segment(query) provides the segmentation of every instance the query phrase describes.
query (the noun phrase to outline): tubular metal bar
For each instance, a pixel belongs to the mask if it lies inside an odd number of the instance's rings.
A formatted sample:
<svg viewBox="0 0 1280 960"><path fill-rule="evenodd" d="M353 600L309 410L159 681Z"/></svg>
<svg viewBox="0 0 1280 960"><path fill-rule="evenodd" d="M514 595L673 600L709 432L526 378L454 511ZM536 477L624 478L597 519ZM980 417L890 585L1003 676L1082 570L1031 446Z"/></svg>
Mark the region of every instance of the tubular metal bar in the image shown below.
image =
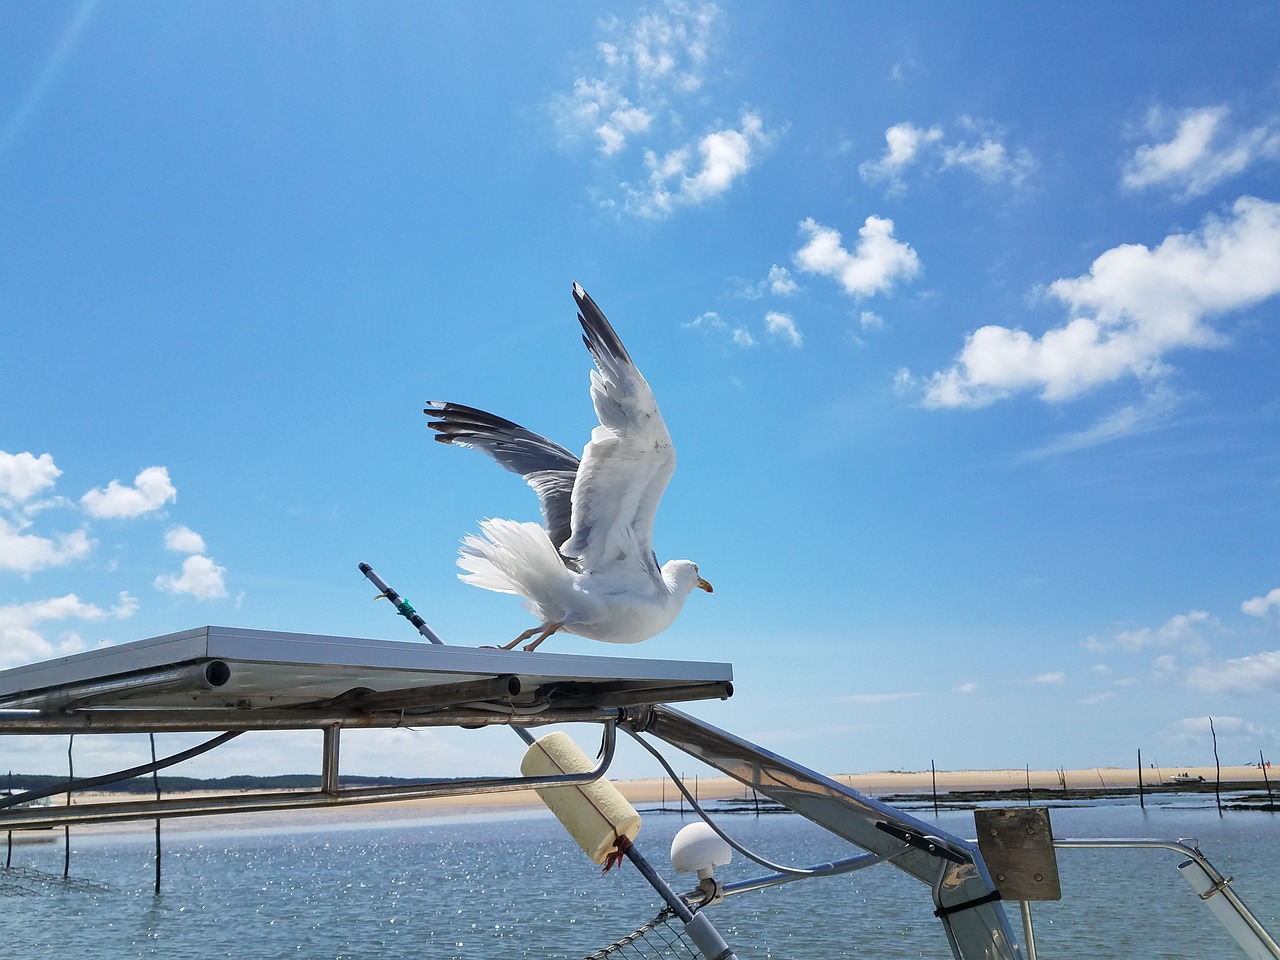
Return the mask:
<svg viewBox="0 0 1280 960"><path fill-rule="evenodd" d="M900 853L890 862L934 889L941 920L957 960L1014 960L1019 957L1016 940L1001 905L987 900L996 890L976 845L942 833L938 828L864 796L853 789L697 719L663 706L627 711L627 724L639 732L648 732L870 852L878 854ZM905 853L899 850L902 841L876 827L882 822L921 842Z"/></svg>
<svg viewBox="0 0 1280 960"><path fill-rule="evenodd" d="M644 692L646 703L664 703L683 702L692 700L729 699L733 693L733 681L724 681L719 683L698 685L676 684L668 686L646 688ZM558 699L557 703L567 706L580 704L608 708L624 708L636 706L635 691L624 687L612 689L609 684L589 684L581 696L566 696ZM562 687L556 692L564 692Z"/></svg>
<svg viewBox="0 0 1280 960"><path fill-rule="evenodd" d="M348 788L326 791L275 792L252 795L232 794L209 797L175 798L153 801L130 801L87 804L75 806L29 808L0 810L0 831L75 824L120 822L145 819L202 816L218 814L304 809L461 795L493 794L546 787L587 784L603 777L612 761L616 744L616 729L614 723L604 723L600 759L591 771L543 777L479 778L459 780L438 780L402 786Z"/></svg>
<svg viewBox="0 0 1280 960"><path fill-rule="evenodd" d="M1216 893L1220 895L1254 936L1263 950L1271 956L1280 960L1280 947L1231 887L1229 879L1224 877L1201 852L1198 848L1186 842L1146 838L1098 838L1076 839L1054 839L1053 846L1060 849L1161 849L1175 852L1193 861L1209 879Z"/></svg>
<svg viewBox="0 0 1280 960"><path fill-rule="evenodd" d="M331 706L340 706L366 712L393 710L414 710L484 701L505 701L520 695L523 685L521 679L512 673L485 679L383 691L377 691L366 688L354 688L334 698L295 705L289 708L297 710L322 709Z"/></svg>
<svg viewBox="0 0 1280 960"><path fill-rule="evenodd" d="M890 860L912 848L904 846L898 852L885 855L877 854L864 854L810 867L805 872L777 873L747 880L719 885L719 893L726 897L735 894L750 892L792 882L820 877L840 875L865 869ZM700 891L686 896L698 897Z"/></svg>
<svg viewBox="0 0 1280 960"><path fill-rule="evenodd" d="M120 676L44 690L27 697L17 697L4 701L3 706L8 709L18 709L38 705L45 711L64 710L89 705L106 697L135 694L150 694L188 690L211 690L225 685L231 676L230 667L220 659L207 662Z"/></svg>
<svg viewBox="0 0 1280 960"><path fill-rule="evenodd" d="M332 725L324 728L322 752L322 761L321 792L330 795L337 795L339 791L339 769L340 735L341 727L337 725Z"/></svg>
<svg viewBox="0 0 1280 960"><path fill-rule="evenodd" d="M561 723L600 723L617 721L619 710L566 709L524 710L517 708L498 711L459 707L416 715L401 710L368 712L348 707L332 707L325 709L268 708L250 709L166 710L95 710L53 715L16 711L0 711L0 735L91 734L154 732L210 732L236 730L297 730L320 729L336 724L348 728L377 728L459 726L464 728L501 725L541 725Z"/></svg>

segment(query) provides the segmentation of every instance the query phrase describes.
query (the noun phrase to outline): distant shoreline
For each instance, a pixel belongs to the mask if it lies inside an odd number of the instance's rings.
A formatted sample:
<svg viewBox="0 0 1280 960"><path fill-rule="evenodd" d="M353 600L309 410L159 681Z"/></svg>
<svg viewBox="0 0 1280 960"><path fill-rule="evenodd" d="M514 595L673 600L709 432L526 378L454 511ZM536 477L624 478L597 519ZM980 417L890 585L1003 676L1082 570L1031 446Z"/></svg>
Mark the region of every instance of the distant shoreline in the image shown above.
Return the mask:
<svg viewBox="0 0 1280 960"><path fill-rule="evenodd" d="M1041 802L1102 796L1138 795L1138 769L1092 768L1077 770L1025 770L893 771L837 775L831 778L867 796L890 802L930 800L936 790L940 802L951 805L1009 798L1010 802L1025 802L1029 798ZM176 818L165 822L176 829L252 828L313 823L366 823L497 815L506 810L525 813L545 808L535 790L518 791L323 807L304 810ZM1182 791L1212 792L1219 773L1212 767L1179 767L1159 777L1154 769L1142 770L1143 789L1155 793ZM685 803L669 777L610 781L633 805L673 810ZM685 784L700 802L755 801L750 789L729 777L689 777ZM1256 766L1221 767L1219 784L1223 790L1263 793L1269 779L1272 791L1280 797L1280 778ZM102 832L150 828L151 819L134 822L74 827L74 831ZM76 794L76 804L125 799L118 793ZM1205 779L1188 784L1167 783L1176 774ZM165 797L226 794L210 791L171 793Z"/></svg>

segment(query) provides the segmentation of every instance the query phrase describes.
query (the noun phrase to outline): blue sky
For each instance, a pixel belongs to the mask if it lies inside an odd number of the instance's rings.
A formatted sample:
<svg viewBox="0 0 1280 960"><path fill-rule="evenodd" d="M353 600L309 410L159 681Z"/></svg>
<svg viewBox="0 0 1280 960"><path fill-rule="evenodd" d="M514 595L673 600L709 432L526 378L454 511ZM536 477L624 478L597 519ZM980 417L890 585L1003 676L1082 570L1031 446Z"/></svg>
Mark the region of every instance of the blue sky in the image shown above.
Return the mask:
<svg viewBox="0 0 1280 960"><path fill-rule="evenodd" d="M208 624L414 640L357 573L360 560L377 567L451 644L501 643L532 624L517 602L456 580L456 544L484 516L536 519L533 494L482 456L433 443L420 409L429 398L479 405L579 449L593 423L570 286L580 280L612 320L657 394L681 459L657 520L659 556L695 558L717 593L695 595L671 630L633 649L556 636L547 651L732 661L737 696L693 711L822 771L1131 765L1136 750L1166 766L1212 762L1207 717L1213 716L1224 763L1280 752L1280 26L1274 3L1144 5L655 3L600 4L80 3L10 5L0 45L0 667ZM506 770L518 746L508 734L372 733L343 763L349 773L465 774ZM183 767L196 775L299 767L298 736L270 736ZM19 741L3 762L16 770L61 770L66 747ZM147 754L147 744L86 738L79 770ZM657 772L628 753L621 774Z"/></svg>

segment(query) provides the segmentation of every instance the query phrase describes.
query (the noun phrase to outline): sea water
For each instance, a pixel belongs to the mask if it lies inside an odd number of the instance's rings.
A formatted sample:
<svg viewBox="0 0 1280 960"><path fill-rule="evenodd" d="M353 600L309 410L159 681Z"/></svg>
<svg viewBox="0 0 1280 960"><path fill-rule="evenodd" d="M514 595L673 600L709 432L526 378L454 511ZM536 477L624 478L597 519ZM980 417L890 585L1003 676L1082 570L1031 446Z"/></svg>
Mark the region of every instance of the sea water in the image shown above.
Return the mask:
<svg viewBox="0 0 1280 960"><path fill-rule="evenodd" d="M161 891L155 894L155 838L151 830L71 832L70 874L94 884L27 881L0 897L0 951L7 960L158 958L381 958L581 958L616 940L658 913L660 899L629 863L603 877L546 812L521 810L444 817L370 811L335 820L331 812L165 823L162 829ZM1151 850L1058 851L1063 901L1032 906L1040 957L1190 958L1243 956L1176 870L1178 854ZM900 958L951 956L925 886L891 866L787 885L728 898L707 914L739 957L814 960L837 957ZM1280 820L1270 813L1218 810L1197 797L1140 808L1136 802L1051 809L1054 836L1193 838L1274 936L1280 927ZM859 853L795 814L727 815L720 821L737 839L775 861L801 867ZM692 888L692 877L672 875L667 859L671 837L691 818L674 813L648 813L637 845L677 890ZM60 843L14 846L12 864L62 877L65 847ZM944 810L935 818L931 807L912 814L962 838L975 835L972 811ZM768 872L739 856L716 872L722 881L742 880ZM1021 937L1018 909L1010 904L1010 922Z"/></svg>

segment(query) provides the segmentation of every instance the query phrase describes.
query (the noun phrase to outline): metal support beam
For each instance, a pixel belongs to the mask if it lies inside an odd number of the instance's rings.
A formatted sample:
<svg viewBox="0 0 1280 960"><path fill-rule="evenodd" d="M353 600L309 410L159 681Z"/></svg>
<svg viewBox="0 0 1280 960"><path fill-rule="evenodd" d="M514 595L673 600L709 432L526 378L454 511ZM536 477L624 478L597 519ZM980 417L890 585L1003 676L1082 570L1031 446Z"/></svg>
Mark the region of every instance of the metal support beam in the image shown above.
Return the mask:
<svg viewBox="0 0 1280 960"><path fill-rule="evenodd" d="M936 911L958 960L1014 960L1019 957L1017 943L976 845L953 836L756 745L678 711L661 705L628 711L627 722L635 731L650 733L864 849L876 854L896 854L890 862L933 889ZM913 849L901 853L904 841Z"/></svg>
<svg viewBox="0 0 1280 960"><path fill-rule="evenodd" d="M613 760L616 743L616 728L612 722L603 725L600 758L595 767L587 772L541 777L515 777L433 780L411 785L337 788L337 737L326 737L326 759L330 743L333 749L331 770L326 765L321 790L251 794L231 794L206 797L179 797L167 799L93 803L61 807L0 808L0 831L86 823L110 823L146 819L203 816L217 814L306 809L376 803L387 801L501 793L555 786L582 785L593 782L605 774Z"/></svg>

